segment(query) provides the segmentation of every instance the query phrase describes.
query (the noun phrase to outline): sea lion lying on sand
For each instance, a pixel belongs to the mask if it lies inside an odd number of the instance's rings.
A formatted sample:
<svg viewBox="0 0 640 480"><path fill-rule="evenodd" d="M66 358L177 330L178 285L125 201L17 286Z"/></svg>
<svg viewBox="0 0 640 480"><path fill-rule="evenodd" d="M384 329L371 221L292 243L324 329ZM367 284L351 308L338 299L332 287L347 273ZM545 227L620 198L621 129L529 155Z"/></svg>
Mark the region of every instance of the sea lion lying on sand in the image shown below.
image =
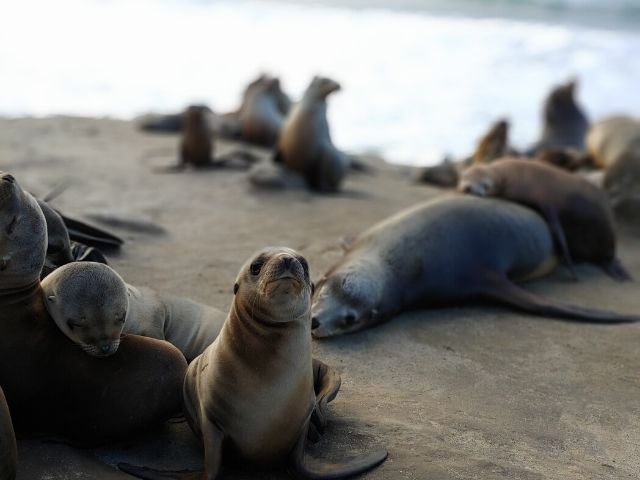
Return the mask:
<svg viewBox="0 0 640 480"><path fill-rule="evenodd" d="M328 367L324 371L316 369L311 355L310 312L312 290L307 261L300 255L289 248L267 248L253 256L242 268L236 280L234 301L219 338L189 366L184 388L185 414L194 432L203 440L205 472L201 474L162 473L125 465L119 468L146 479L176 478L216 479L223 457L236 456L252 463L266 467L286 465L300 478L321 479L334 479L361 474L386 460L387 451L378 451L356 460L311 466L305 460L304 448L313 411L334 397L339 387L339 376L314 378L314 372L328 374Z"/></svg>
<svg viewBox="0 0 640 480"><path fill-rule="evenodd" d="M312 335L317 338L359 331L377 324L411 307L433 304L453 304L472 299L487 299L496 301L533 314L600 322L639 322L640 317L558 303L530 293L513 283L543 276L553 270L555 262L552 236L544 220L534 210L509 202L491 199L483 200L462 196L421 203L374 226L359 236L342 259L335 264L318 283L312 306Z"/></svg>
<svg viewBox="0 0 640 480"><path fill-rule="evenodd" d="M156 425L174 414L180 406L182 384L187 365L182 354L167 342L131 335L122 339L118 353L108 358L93 358L86 355L60 332L46 311L39 277L44 264L47 245L47 233L44 215L36 200L23 190L12 175L0 172L0 266L0 381L12 414L14 426L18 432L37 432L63 437L83 445L94 445L118 438L123 438Z"/></svg>
<svg viewBox="0 0 640 480"><path fill-rule="evenodd" d="M575 275L572 263L584 261L598 263L609 275L618 280L627 280L631 278L616 256L616 238L613 214L603 191L586 180L554 166L526 160L505 158L488 165L476 165L463 173L459 187L461 192L483 197L495 197L513 201L534 208L545 217L567 265Z"/></svg>
<svg viewBox="0 0 640 480"><path fill-rule="evenodd" d="M43 294L48 312L62 332L91 356L112 356L118 349L122 334L134 334L168 341L178 348L189 362L200 354L216 339L227 315L219 310L182 298L171 296L162 296L148 288L139 288L129 285L111 268L100 263L86 262L68 264L51 273L42 283Z"/></svg>

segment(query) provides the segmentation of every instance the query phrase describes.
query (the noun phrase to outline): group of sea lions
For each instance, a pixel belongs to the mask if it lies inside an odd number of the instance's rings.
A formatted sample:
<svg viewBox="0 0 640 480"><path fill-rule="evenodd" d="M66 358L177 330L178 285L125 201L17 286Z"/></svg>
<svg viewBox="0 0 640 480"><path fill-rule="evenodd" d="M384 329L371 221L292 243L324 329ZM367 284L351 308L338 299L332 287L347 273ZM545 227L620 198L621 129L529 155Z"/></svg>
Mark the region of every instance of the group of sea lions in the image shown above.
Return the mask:
<svg viewBox="0 0 640 480"><path fill-rule="evenodd" d="M348 243L344 256L314 285L306 258L286 247L268 247L256 253L242 266L234 284L232 306L228 313L182 298L161 295L145 287L133 287L99 257L75 255L69 234L75 224L24 190L12 174L0 172L0 466L0 480L14 480L17 458L15 434L46 434L85 447L131 436L182 412L204 448L204 472L162 472L125 463L120 469L144 479L217 478L221 464L238 458L264 468L285 466L301 478L326 479L357 475L383 463L388 453L382 449L342 463L307 462L304 444L326 428L327 406L341 388L338 372L311 356L311 340L368 329L412 307L480 300L495 301L536 315L605 323L640 322L640 315L586 308L539 297L518 284L550 274L560 258L575 277L575 262L596 263L617 281L632 279L617 256L614 218L610 198L637 199L640 164L640 121L619 117L591 126L573 100L574 82L554 90L545 104L546 125L541 139L530 149L533 159L518 153L508 143L508 122L499 121L483 139L472 159L447 163L448 177L459 193L414 206L378 223ZM333 80L315 76L300 102L292 104L274 77L263 75L247 87L240 109L222 117L216 131L245 142L274 148L273 165L267 170L253 167L249 181L262 188L287 187L296 176L315 192L337 192L353 161L332 144L326 114L326 97L341 87ZM183 131L178 168L221 166L227 159L215 160L209 108L193 105L183 114L156 120L146 128ZM573 172L590 165L605 169L604 191Z"/></svg>

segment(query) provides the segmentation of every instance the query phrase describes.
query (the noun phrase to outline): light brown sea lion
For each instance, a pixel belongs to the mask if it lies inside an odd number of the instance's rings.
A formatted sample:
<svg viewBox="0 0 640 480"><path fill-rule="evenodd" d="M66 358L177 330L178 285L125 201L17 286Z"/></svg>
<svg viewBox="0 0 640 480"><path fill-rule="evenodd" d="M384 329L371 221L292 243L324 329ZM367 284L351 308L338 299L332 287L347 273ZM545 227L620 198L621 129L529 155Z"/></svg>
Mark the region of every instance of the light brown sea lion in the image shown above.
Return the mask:
<svg viewBox="0 0 640 480"><path fill-rule="evenodd" d="M0 388L0 480L14 480L16 476L17 462L17 451L16 440L9 410L2 388Z"/></svg>
<svg viewBox="0 0 640 480"><path fill-rule="evenodd" d="M501 119L492 125L488 132L480 139L473 156L474 163L489 163L496 159L503 157L512 152L508 144L508 138L509 124L507 120Z"/></svg>
<svg viewBox="0 0 640 480"><path fill-rule="evenodd" d="M526 160L507 158L494 162L490 165L476 165L463 173L459 186L459 191L482 197L495 197L513 201L534 208L545 217L549 225L566 263L573 272L573 263L584 261L598 263L609 275L618 280L629 280L630 276L616 257L616 239L613 215L604 192L584 179L554 166Z"/></svg>
<svg viewBox="0 0 640 480"><path fill-rule="evenodd" d="M243 266L236 280L234 301L222 331L214 343L192 363L187 374L184 388L185 414L194 432L203 439L205 472L192 478L216 479L223 457L234 456L264 467L287 465L301 478L334 479L359 474L383 462L387 455L386 451L379 451L358 460L343 463L323 464L311 468L305 461L304 448L312 413L318 404L314 387L314 363L311 355L310 312L312 285L306 260L293 250L286 248L267 248L256 254ZM148 479L169 478L185 478L179 475L168 476L129 466L122 466L126 471ZM337 387L331 388L326 390L337 394Z"/></svg>
<svg viewBox="0 0 640 480"><path fill-rule="evenodd" d="M337 149L332 142L327 117L327 108L326 99L328 95L340 89L340 85L331 79L320 77L314 77L300 102L294 106L283 127L277 146L275 161L304 176L309 187L315 190L333 192L338 190L349 168L349 159L347 155Z"/></svg>
<svg viewBox="0 0 640 480"><path fill-rule="evenodd" d="M587 117L575 99L576 79L553 88L544 102L543 117L543 129L539 140L529 149L528 154L532 156L545 149L554 149L573 148L581 151L585 149L585 141L589 124Z"/></svg>
<svg viewBox="0 0 640 480"><path fill-rule="evenodd" d="M35 199L23 190L12 175L0 172L0 302L0 381L12 414L14 426L18 432L37 432L56 435L84 445L92 445L128 436L157 424L179 410L182 384L187 364L179 350L166 342L132 335L122 339L118 353L108 358L93 358L86 355L60 332L46 311L39 278L45 260L47 241L45 218Z"/></svg>
<svg viewBox="0 0 640 480"><path fill-rule="evenodd" d="M180 163L182 166L205 167L211 165L213 157L214 146L210 129L205 115L206 111L203 107L195 106L189 106L184 114L184 124L182 132L182 138L180 146Z"/></svg>
<svg viewBox="0 0 640 480"><path fill-rule="evenodd" d="M545 222L535 211L514 203L495 199L477 200L463 195L419 204L377 224L359 236L342 259L333 266L318 283L312 307L313 337L327 337L361 330L375 325L411 307L434 304L452 304L475 299L493 300L536 315L600 322L640 322L640 317L558 303L528 292L512 282L541 277L553 270L555 261L552 237Z"/></svg>
<svg viewBox="0 0 640 480"><path fill-rule="evenodd" d="M63 333L91 356L112 356L118 349L122 334L134 334L168 341L179 349L189 362L200 354L216 339L227 315L220 310L185 299L173 296L161 296L150 288L132 286L125 283L118 273L108 266L100 263L86 262L68 264L56 270L41 282L47 311Z"/></svg>
<svg viewBox="0 0 640 480"><path fill-rule="evenodd" d="M609 197L616 212L624 217L635 220L639 219L640 205L640 119L619 116L606 119L597 123L590 129L587 140L588 149L597 167L605 169L603 187Z"/></svg>

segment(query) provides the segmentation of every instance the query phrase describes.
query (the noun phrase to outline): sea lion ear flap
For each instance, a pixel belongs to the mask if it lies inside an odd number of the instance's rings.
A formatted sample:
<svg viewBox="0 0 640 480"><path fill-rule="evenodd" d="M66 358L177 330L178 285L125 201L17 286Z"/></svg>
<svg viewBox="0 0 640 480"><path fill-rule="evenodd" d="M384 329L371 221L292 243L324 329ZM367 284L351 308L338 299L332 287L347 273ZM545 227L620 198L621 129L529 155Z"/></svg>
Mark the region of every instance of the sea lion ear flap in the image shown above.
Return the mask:
<svg viewBox="0 0 640 480"><path fill-rule="evenodd" d="M234 295L236 295L239 289L239 285L240 284L236 283L234 285Z"/></svg>

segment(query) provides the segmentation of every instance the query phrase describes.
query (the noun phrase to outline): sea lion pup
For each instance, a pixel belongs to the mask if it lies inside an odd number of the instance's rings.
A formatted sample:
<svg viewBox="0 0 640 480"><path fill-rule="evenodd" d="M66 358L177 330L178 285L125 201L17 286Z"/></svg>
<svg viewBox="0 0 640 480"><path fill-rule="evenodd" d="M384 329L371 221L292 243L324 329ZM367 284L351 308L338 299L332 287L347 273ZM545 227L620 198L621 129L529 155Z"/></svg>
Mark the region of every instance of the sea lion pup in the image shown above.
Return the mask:
<svg viewBox="0 0 640 480"><path fill-rule="evenodd" d="M454 187L457 185L459 178L458 166L448 157L446 157L440 164L422 168L418 171L416 181L420 183L425 183L446 188Z"/></svg>
<svg viewBox="0 0 640 480"><path fill-rule="evenodd" d="M61 333L46 311L39 277L45 260L47 241L45 218L35 199L23 190L12 175L0 171L0 301L0 381L10 408L14 426L17 432L35 432L54 435L87 446L129 436L158 424L179 410L182 385L187 365L182 353L167 342L131 335L122 339L118 353L108 358L93 358L86 355Z"/></svg>
<svg viewBox="0 0 640 480"><path fill-rule="evenodd" d="M317 338L358 331L375 325L411 307L433 304L453 304L472 299L489 299L538 315L599 322L640 322L640 317L558 303L530 293L512 282L539 278L553 270L555 263L553 241L545 221L532 209L513 203L495 199L479 200L463 196L456 196L418 204L372 227L357 238L343 258L334 265L318 283L312 307L312 335Z"/></svg>
<svg viewBox="0 0 640 480"><path fill-rule="evenodd" d="M312 80L301 101L295 105L286 120L277 144L277 148L274 160L290 169L303 175L308 185L311 189L323 192L333 192L338 191L349 167L349 157L335 147L332 142L327 117L327 96L340 89L340 84L330 79L316 76Z"/></svg>
<svg viewBox="0 0 640 480"><path fill-rule="evenodd" d="M509 148L508 141L509 124L507 120L501 119L492 125L488 132L481 138L473 155L473 161L476 163L488 163L512 153L513 151Z"/></svg>
<svg viewBox="0 0 640 480"><path fill-rule="evenodd" d="M2 388L0 388L0 479L5 480L14 480L16 476L17 462L17 451L16 440L9 410Z"/></svg>
<svg viewBox="0 0 640 480"><path fill-rule="evenodd" d="M576 79L565 84L554 87L544 102L543 121L544 125L540 139L529 149L528 154L534 156L539 152L546 149L571 148L579 150L584 150L589 121L582 109L575 100L575 91L577 84Z"/></svg>
<svg viewBox="0 0 640 480"><path fill-rule="evenodd" d="M285 119L291 108L292 103L288 96L281 90L280 79L263 74L256 80L250 83L244 93L240 109L227 117L237 122L237 135L243 140L255 144L268 147L272 147L276 144L284 123Z"/></svg>
<svg viewBox="0 0 640 480"><path fill-rule="evenodd" d="M184 124L182 132L182 138L180 146L180 166L192 166L196 168L210 166L212 162L214 147L211 132L205 114L205 108L197 106L189 106L184 114Z"/></svg>
<svg viewBox="0 0 640 480"><path fill-rule="evenodd" d="M613 278L620 281L632 278L616 257L616 239L613 215L604 192L586 180L556 167L538 162L506 158L485 166L474 166L463 173L459 186L459 191L482 197L496 197L517 202L535 209L545 217L564 259L575 277L572 263L584 261L597 263Z"/></svg>
<svg viewBox="0 0 640 480"><path fill-rule="evenodd" d="M310 311L312 289L307 262L301 255L288 248L266 248L252 257L242 268L236 280L234 301L219 338L189 367L184 387L185 414L194 432L204 441L205 473L194 478L217 479L222 458L229 454L265 467L273 467L287 464L300 478L333 479L359 474L376 466L386 459L387 451L374 452L361 459L343 463L322 464L313 468L305 462L304 448L311 417L317 402L314 386L314 368L311 354ZM184 478L177 475L166 476L129 466L121 466L125 471L148 479L169 478Z"/></svg>
<svg viewBox="0 0 640 480"><path fill-rule="evenodd" d="M609 118L597 123L590 129L587 139L588 150L596 166L605 170L603 186L612 203L616 213L636 219L640 210L640 119L619 116Z"/></svg>
<svg viewBox="0 0 640 480"><path fill-rule="evenodd" d="M164 297L149 288L139 288L126 284L119 274L107 265L91 262L69 264L59 268L41 282L47 310L62 332L91 356L112 356L118 349L122 334L134 334L168 341L178 348L189 362L199 355L210 345L220 332L226 316L222 311L179 297Z"/></svg>

